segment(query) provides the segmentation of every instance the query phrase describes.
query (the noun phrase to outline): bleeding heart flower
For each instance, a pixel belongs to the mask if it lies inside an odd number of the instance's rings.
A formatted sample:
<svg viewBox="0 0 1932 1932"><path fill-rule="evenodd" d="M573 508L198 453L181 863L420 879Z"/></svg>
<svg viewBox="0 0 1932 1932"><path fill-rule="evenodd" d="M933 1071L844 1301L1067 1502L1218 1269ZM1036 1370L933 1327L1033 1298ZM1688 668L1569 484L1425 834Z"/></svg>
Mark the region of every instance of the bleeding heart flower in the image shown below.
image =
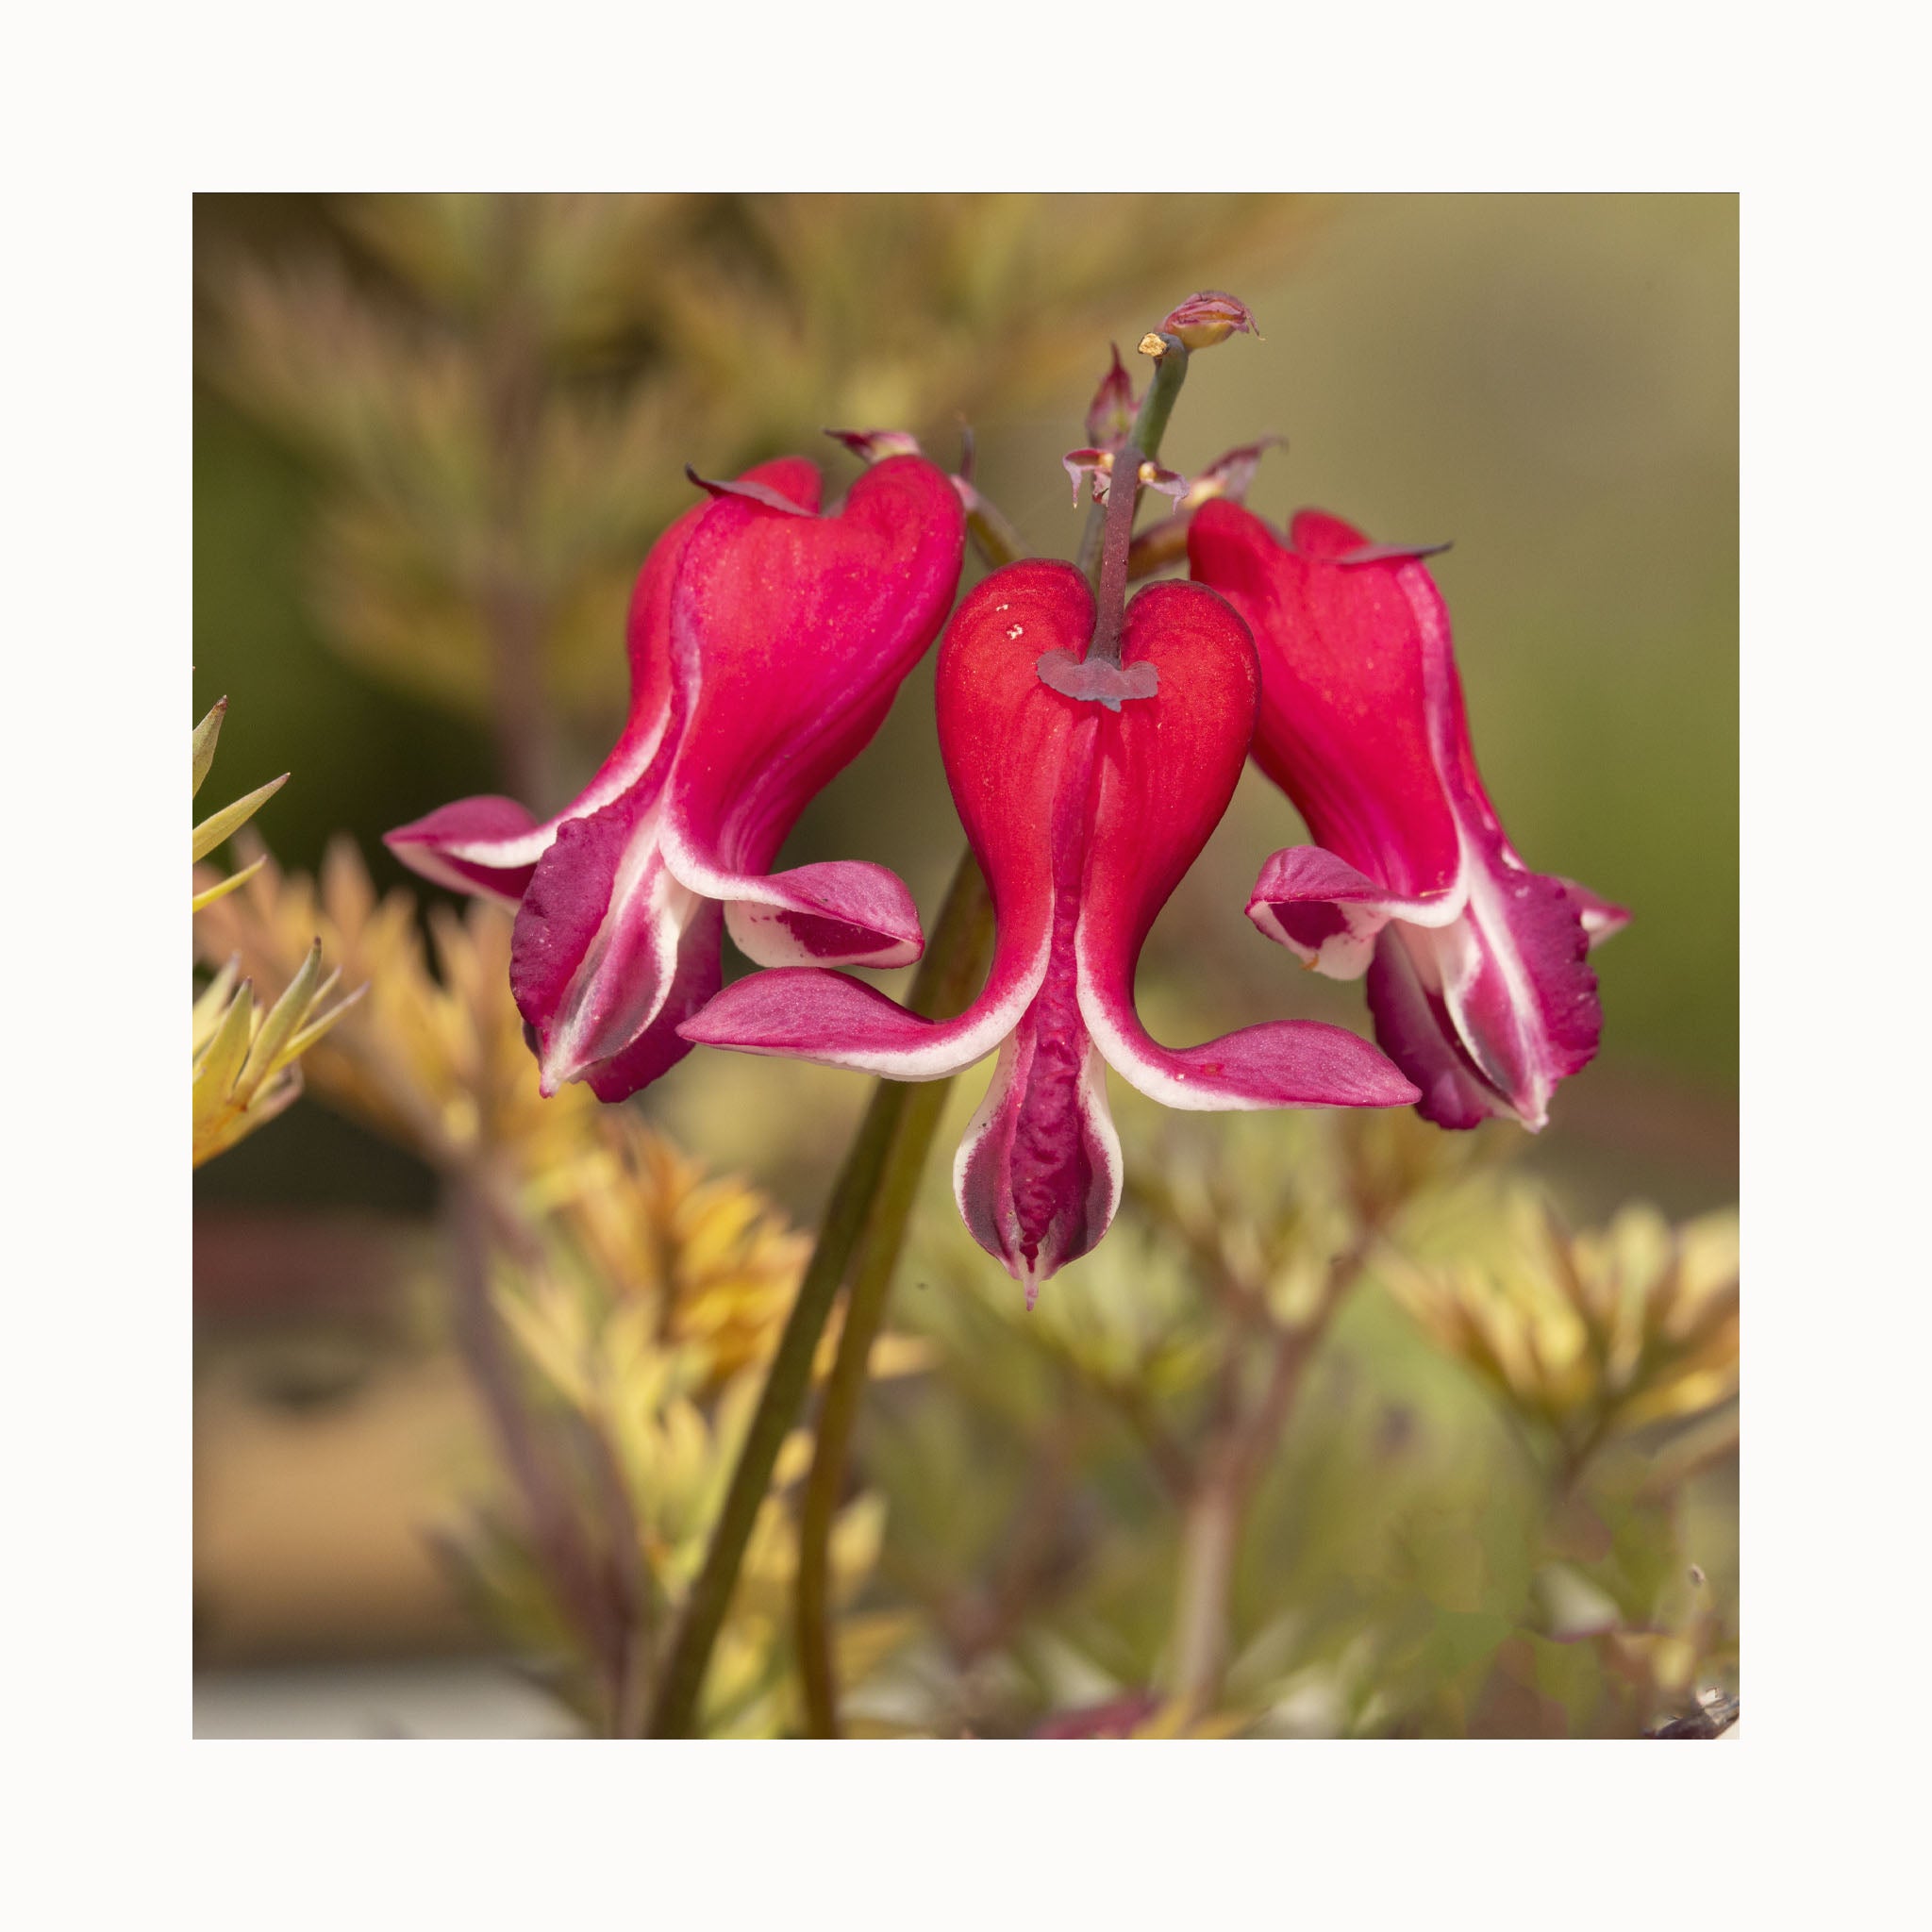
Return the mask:
<svg viewBox="0 0 1932 1932"><path fill-rule="evenodd" d="M1255 652L1243 622L1218 597L1186 583L1156 583L1126 606L1116 652L1095 636L1096 602L1080 572L1062 562L1028 560L995 572L960 605L940 650L937 696L940 741L955 801L991 892L998 926L986 989L957 1020L925 1021L844 974L808 971L763 973L735 983L680 1030L708 1044L803 1058L908 1080L944 1077L998 1048L997 1071L955 1161L956 1194L970 1230L1028 1290L1100 1241L1121 1192L1120 1149L1107 1104L1103 1059L1141 1091L1174 1108L1201 1109L1309 1105L1406 1105L1417 1092L1370 1043L1341 1028L1309 1021L1257 1025L1188 1050L1162 1048L1141 1026L1131 989L1146 931L1227 807L1247 750L1259 691Z"/></svg>
<svg viewBox="0 0 1932 1932"><path fill-rule="evenodd" d="M1191 577L1220 591L1247 620L1258 647L1264 689L1253 754L1258 766L1291 797L1319 844L1277 852L1263 867L1248 909L1257 926L1320 971L1345 979L1366 971L1378 1040L1423 1091L1420 1112L1444 1127L1472 1127L1488 1116L1508 1116L1540 1129L1557 1082L1586 1066L1597 1048L1602 1014L1587 951L1629 917L1569 880L1528 872L1507 841L1486 794L1472 753L1446 609L1418 549L1376 544L1333 516L1307 510L1295 517L1287 545L1259 519L1228 501L1212 501L1196 510L1188 541Z"/></svg>
<svg viewBox="0 0 1932 1932"><path fill-rule="evenodd" d="M921 458L902 454L870 467L836 513L819 515L820 473L798 457L763 464L679 518L653 548L637 583L628 618L631 712L619 742L584 791L565 811L540 825L522 806L503 796L461 800L386 837L400 858L429 878L516 906L511 986L540 1059L542 1092L582 1077L603 1100L620 1100L658 1076L689 1050L675 1029L720 987L721 922L755 961L897 966L918 958L924 943L912 900L891 872L867 862L815 863L774 874L766 871L807 802L873 738L904 678L934 639L951 604L963 557L964 513L946 475Z"/></svg>

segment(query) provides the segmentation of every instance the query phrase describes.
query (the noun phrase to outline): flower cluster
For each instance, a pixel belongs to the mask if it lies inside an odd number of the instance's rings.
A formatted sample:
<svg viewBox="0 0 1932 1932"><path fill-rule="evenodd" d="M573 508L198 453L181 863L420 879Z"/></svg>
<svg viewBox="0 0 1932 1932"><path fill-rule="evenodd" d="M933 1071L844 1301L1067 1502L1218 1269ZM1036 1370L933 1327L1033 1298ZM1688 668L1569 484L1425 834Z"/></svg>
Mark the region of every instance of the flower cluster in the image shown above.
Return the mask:
<svg viewBox="0 0 1932 1932"><path fill-rule="evenodd" d="M631 604L631 715L619 743L580 798L546 824L506 798L469 799L390 835L391 849L427 876L517 907L510 977L548 1094L575 1079L615 1100L654 1080L694 1043L818 1060L902 1080L940 1079L997 1052L994 1077L955 1161L956 1194L968 1227L1028 1291L1102 1238L1123 1190L1104 1067L1172 1108L1415 1107L1444 1127L1503 1115L1540 1128L1556 1085L1593 1056L1601 1018L1587 950L1625 916L1570 881L1527 871L1504 835L1474 768L1442 602L1418 550L1376 544L1334 517L1304 512L1284 541L1240 504L1262 444L1231 453L1191 486L1136 441L1148 416L1116 354L1068 467L1107 506L1097 583L1068 563L1019 559L993 571L952 613L968 525L988 508L966 476L948 477L901 434L843 437L871 464L841 507L822 514L816 468L790 458L708 491L651 552ZM955 803L995 908L996 940L985 989L956 1019L923 1018L834 967L905 965L924 945L910 894L881 867L851 861L768 871L807 801L871 740L902 680L943 627L937 678L939 741ZM1338 1025L1281 1020L1178 1051L1152 1041L1134 1009L1134 969L1150 926L1222 817L1248 756L1297 804L1316 841L1268 859L1247 909L1258 929L1324 974L1363 974L1380 1049ZM1241 303L1212 291L1185 304L1140 346L1158 362L1254 329ZM1136 546L1132 521L1143 486L1175 498L1175 512ZM765 971L720 991L720 927ZM1129 572L1180 559L1191 577L1125 592Z"/></svg>

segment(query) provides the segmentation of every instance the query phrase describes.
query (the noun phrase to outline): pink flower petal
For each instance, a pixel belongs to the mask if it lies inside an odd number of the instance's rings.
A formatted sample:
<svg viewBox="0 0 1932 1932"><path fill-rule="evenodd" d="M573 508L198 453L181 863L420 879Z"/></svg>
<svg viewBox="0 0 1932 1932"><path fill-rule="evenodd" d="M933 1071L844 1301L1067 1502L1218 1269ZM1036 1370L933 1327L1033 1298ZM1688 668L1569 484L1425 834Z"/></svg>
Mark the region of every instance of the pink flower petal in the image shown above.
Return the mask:
<svg viewBox="0 0 1932 1932"><path fill-rule="evenodd" d="M512 994L534 1036L545 1095L629 1048L659 1014L675 983L681 939L698 902L668 874L657 847L653 814L626 799L582 819L567 821L535 869L513 929L510 966Z"/></svg>
<svg viewBox="0 0 1932 1932"><path fill-rule="evenodd" d="M1204 503L1188 535L1191 575L1224 595L1247 620L1261 657L1262 695L1253 751L1256 763L1294 800L1317 842L1397 897L1418 899L1450 891L1457 883L1461 848L1456 819L1444 791L1430 719L1435 689L1455 676L1448 659L1446 622L1425 638L1392 565L1342 569L1334 558L1365 545L1363 534L1333 518L1306 511L1295 520L1293 547L1284 545L1262 521L1232 501Z"/></svg>
<svg viewBox="0 0 1932 1932"><path fill-rule="evenodd" d="M995 1050L1020 1022L1044 972L1044 949L1031 967L995 963L994 978L968 1011L950 1021L933 1022L911 1013L874 989L843 974L808 967L758 972L728 986L678 1030L689 1042L802 1058L908 1081L944 1078Z"/></svg>
<svg viewBox="0 0 1932 1932"><path fill-rule="evenodd" d="M1508 844L1474 760L1444 605L1418 548L1373 543L1341 519L1307 510L1295 517L1289 546L1238 506L1210 502L1197 514L1189 543L1194 575L1223 591L1251 622L1260 654L1264 692L1253 756L1298 806L1319 845L1277 854L1264 867L1248 910L1259 928L1323 970L1345 975L1370 966L1369 995L1380 1040L1422 1091L1426 1117L1455 1127L1502 1114L1540 1128L1556 1086L1594 1056L1602 1019L1595 978L1584 959L1590 944L1618 929L1628 915L1572 882L1529 872Z"/></svg>
<svg viewBox="0 0 1932 1932"><path fill-rule="evenodd" d="M733 924L770 941L776 954L888 965L918 957L918 926L903 890L888 890L877 868L806 868L780 884L761 876L807 802L873 738L903 679L935 638L950 603L963 556L964 514L947 477L924 458L899 455L868 469L835 517L790 518L741 497L717 501L692 536L671 615L674 646L693 695L667 792L665 852L674 871L692 890L751 908Z"/></svg>
<svg viewBox="0 0 1932 1932"><path fill-rule="evenodd" d="M959 1146L954 1168L955 1192L963 1219L975 1240L1023 1285L1031 1309L1042 1280L1091 1250L1108 1231L1118 1207L1124 1180L1120 1146L1107 1102L1104 1066L1070 1005L1066 1013L1033 1008L1002 1048L992 1081Z"/></svg>
<svg viewBox="0 0 1932 1932"><path fill-rule="evenodd" d="M711 902L701 902L694 909L678 941L675 966L662 1007L631 1044L607 1059L593 1063L583 1074L584 1082L601 1102L622 1101L661 1076L688 1054L691 1044L680 1035L678 1028L718 992L722 977L722 908Z"/></svg>
<svg viewBox="0 0 1932 1932"><path fill-rule="evenodd" d="M1380 930L1392 918L1433 927L1459 916L1465 895L1452 891L1422 901L1398 898L1331 853L1315 846L1300 846L1277 852L1265 862L1246 910L1258 929L1294 953L1306 964L1340 980L1357 977L1367 968Z"/></svg>

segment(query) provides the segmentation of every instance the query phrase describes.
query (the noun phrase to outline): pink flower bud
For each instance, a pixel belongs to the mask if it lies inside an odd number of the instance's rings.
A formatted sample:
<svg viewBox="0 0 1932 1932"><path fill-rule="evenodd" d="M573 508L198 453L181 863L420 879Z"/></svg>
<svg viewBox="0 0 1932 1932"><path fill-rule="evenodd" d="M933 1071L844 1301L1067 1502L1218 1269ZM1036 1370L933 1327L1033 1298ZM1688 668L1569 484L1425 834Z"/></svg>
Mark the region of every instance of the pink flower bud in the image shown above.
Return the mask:
<svg viewBox="0 0 1932 1932"><path fill-rule="evenodd" d="M1208 290L1191 295L1163 320L1159 332L1177 337L1190 351L1215 346L1233 333L1260 333L1252 313L1241 300L1224 291Z"/></svg>

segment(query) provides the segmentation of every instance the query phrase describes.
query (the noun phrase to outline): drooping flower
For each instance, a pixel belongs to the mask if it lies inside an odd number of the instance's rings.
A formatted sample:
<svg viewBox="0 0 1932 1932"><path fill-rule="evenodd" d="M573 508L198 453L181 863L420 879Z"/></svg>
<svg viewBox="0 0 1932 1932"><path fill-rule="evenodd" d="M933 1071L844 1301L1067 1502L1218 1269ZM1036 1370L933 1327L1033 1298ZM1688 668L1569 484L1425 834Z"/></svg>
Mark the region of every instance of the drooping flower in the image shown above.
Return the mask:
<svg viewBox="0 0 1932 1932"><path fill-rule="evenodd" d="M1296 515L1286 544L1258 518L1229 501L1213 501L1196 511L1188 542L1191 577L1222 593L1247 619L1259 651L1263 691L1253 754L1258 766L1292 798L1318 844L1277 852L1264 865L1248 909L1257 926L1321 972L1346 979L1365 971L1379 1041L1423 1091L1422 1114L1444 1127L1469 1127L1496 1115L1540 1129L1557 1082L1586 1066L1597 1049L1602 1013L1587 951L1628 916L1568 879L1529 872L1509 843L1488 799L1472 752L1445 606L1417 549L1377 544L1337 518L1310 510Z"/></svg>
<svg viewBox="0 0 1932 1932"><path fill-rule="evenodd" d="M972 1233L1028 1290L1095 1245L1111 1221L1122 1189L1119 1145L1108 1108L1103 1062L1169 1107L1203 1109L1308 1105L1405 1105L1417 1092L1371 1044L1342 1028L1307 1021L1257 1024L1193 1048L1171 1051L1149 1038L1134 1010L1134 971L1148 928L1225 809L1246 754L1259 691L1254 648L1242 621L1218 597L1184 583L1153 584L1126 605L1115 656L1094 640L1096 602L1080 572L1062 562L1027 560L995 572L960 605L941 648L937 694L940 741L955 802L992 894L998 931L986 988L958 1019L925 1021L845 974L812 970L758 974L735 983L681 1029L687 1038L715 1045L803 1058L908 1080L944 1077L998 1048L997 1071L955 1160L956 1196Z"/></svg>
<svg viewBox="0 0 1932 1932"><path fill-rule="evenodd" d="M675 1028L719 989L721 924L755 961L899 966L918 958L924 944L911 897L885 868L854 860L766 872L805 804L873 738L903 679L936 637L954 594L964 549L964 512L947 476L922 458L900 454L867 469L838 511L820 515L820 473L803 458L765 463L682 516L655 545L637 582L628 621L631 710L617 745L575 802L543 824L508 797L465 799L387 835L396 855L426 877L516 906L510 983L539 1058L542 1091L583 1078L603 1100L620 1100L662 1074L689 1049Z"/></svg>

